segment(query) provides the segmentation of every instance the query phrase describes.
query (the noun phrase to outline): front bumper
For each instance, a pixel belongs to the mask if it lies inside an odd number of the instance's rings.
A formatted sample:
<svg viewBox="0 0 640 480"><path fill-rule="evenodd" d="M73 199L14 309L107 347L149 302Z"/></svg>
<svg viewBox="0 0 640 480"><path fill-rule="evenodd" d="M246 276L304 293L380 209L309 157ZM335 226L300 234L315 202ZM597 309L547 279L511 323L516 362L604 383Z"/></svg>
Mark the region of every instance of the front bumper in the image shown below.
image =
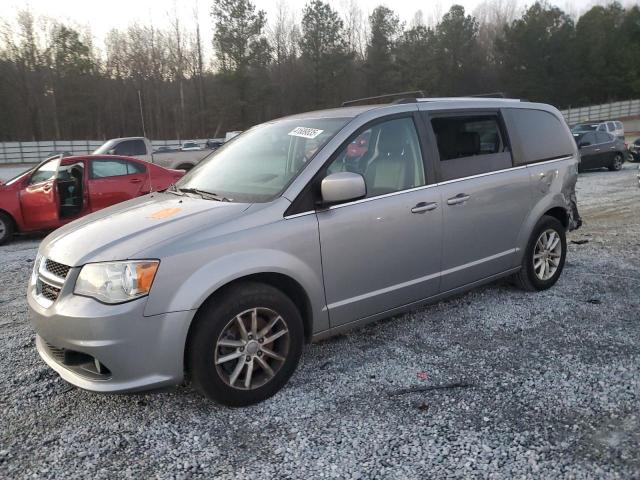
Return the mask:
<svg viewBox="0 0 640 480"><path fill-rule="evenodd" d="M34 289L31 285L27 295L31 321L37 335L36 340L37 350L44 361L69 383L84 389L101 392L120 392L142 390L178 384L182 381L184 368L183 362L185 345L188 331L195 310L175 312L145 317L144 313L147 297L118 305L106 305L90 298L74 295L63 288L60 297L46 309L34 296Z"/></svg>

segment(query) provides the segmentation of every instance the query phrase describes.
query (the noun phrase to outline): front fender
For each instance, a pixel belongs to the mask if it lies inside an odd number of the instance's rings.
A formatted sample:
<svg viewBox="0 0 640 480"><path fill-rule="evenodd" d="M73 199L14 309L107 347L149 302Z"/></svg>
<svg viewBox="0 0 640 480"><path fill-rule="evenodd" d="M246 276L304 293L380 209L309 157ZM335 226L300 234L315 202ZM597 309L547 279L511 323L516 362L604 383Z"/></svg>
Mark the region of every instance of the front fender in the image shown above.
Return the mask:
<svg viewBox="0 0 640 480"><path fill-rule="evenodd" d="M251 230L245 230L214 240L194 242L201 247L193 249L183 243L179 254L167 256L159 255L161 261L144 314L153 315L170 312L197 309L217 290L235 280L254 274L276 273L287 276L299 284L305 291L311 306L313 333L329 328L329 320L325 304L319 241L315 214L288 220L283 220Z"/></svg>

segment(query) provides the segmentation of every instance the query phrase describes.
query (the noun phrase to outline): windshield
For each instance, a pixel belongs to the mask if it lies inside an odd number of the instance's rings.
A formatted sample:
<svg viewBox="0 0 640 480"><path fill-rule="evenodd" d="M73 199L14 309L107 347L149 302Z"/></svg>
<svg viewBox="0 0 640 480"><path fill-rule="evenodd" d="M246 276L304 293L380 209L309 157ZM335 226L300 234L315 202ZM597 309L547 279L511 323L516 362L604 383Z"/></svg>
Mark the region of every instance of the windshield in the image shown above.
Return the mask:
<svg viewBox="0 0 640 480"><path fill-rule="evenodd" d="M572 132L576 133L580 132L584 132L596 130L598 124L577 124L579 125L575 125L572 129Z"/></svg>
<svg viewBox="0 0 640 480"><path fill-rule="evenodd" d="M93 153L93 155L101 154L105 154L114 148L117 143L118 143L116 139L113 139L106 142L95 150Z"/></svg>
<svg viewBox="0 0 640 480"><path fill-rule="evenodd" d="M265 202L277 197L296 176L300 173L313 157L347 122L350 118L326 118L324 119L294 119L277 121L256 126L219 148L186 174L175 186L180 189L195 189L225 197L230 201L243 202Z"/></svg>

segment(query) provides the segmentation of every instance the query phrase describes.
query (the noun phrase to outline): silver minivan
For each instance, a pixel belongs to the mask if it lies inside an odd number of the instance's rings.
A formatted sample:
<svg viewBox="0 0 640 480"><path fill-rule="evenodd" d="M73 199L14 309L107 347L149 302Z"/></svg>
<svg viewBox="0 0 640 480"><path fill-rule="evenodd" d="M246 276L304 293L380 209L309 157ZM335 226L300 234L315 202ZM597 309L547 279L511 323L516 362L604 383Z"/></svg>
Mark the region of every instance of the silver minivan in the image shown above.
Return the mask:
<svg viewBox="0 0 640 480"><path fill-rule="evenodd" d="M503 99L447 98L443 99L407 99L391 104L347 107L295 115L255 126L213 153L169 189L117 205L70 223L49 235L40 245L27 295L38 351L45 362L69 382L84 389L103 392L134 391L181 383L187 374L196 388L210 398L227 405L245 405L264 400L282 388L296 368L305 342L314 341L510 275L526 291L550 288L562 273L566 252L565 232L580 226L574 191L579 155L570 131L557 109L547 105Z"/></svg>

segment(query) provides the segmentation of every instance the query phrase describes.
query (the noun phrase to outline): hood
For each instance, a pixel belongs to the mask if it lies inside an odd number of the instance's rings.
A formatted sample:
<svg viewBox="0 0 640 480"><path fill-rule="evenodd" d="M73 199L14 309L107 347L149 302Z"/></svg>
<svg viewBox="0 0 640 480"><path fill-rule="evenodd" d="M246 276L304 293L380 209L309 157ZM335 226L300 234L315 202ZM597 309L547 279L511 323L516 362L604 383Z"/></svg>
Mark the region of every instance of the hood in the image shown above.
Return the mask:
<svg viewBox="0 0 640 480"><path fill-rule="evenodd" d="M39 251L45 256L65 265L78 266L91 262L123 260L131 258L138 252L175 237L186 236L193 231L217 225L241 215L251 204L221 202L165 193L157 193L138 198L110 207L77 220L55 231L43 240Z"/></svg>

